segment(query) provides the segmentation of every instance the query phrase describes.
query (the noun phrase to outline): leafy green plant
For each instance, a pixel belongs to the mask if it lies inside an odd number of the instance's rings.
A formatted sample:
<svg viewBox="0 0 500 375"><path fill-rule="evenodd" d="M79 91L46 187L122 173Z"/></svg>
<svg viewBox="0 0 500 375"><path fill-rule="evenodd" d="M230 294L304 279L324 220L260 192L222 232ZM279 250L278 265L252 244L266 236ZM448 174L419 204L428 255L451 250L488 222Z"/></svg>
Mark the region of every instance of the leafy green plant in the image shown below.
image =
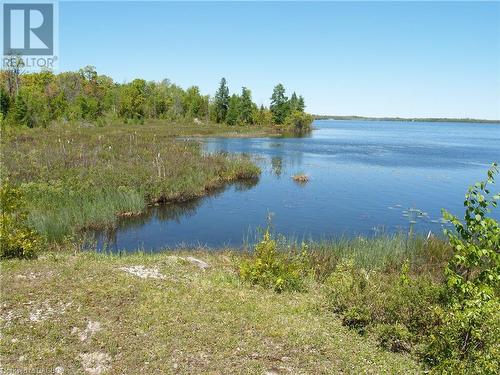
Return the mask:
<svg viewBox="0 0 500 375"><path fill-rule="evenodd" d="M454 251L453 256L445 270L449 303L445 308L435 309L440 323L430 337L426 355L427 361L438 369L446 369L451 371L493 373L500 371L498 337L500 337L500 305L498 292L500 284L500 228L497 221L487 216L500 198L500 194L491 194L489 185L494 184L494 177L498 172L497 164L494 163L487 173L487 179L474 185L469 188L464 200L465 212L463 221L443 209L443 217L453 225L454 230L445 230Z"/></svg>
<svg viewBox="0 0 500 375"><path fill-rule="evenodd" d="M0 187L0 202L1 206L0 223L0 258L34 258L36 254L43 242L40 236L26 224L27 217L27 213L24 208L24 197L19 189L10 185L8 181L4 181Z"/></svg>
<svg viewBox="0 0 500 375"><path fill-rule="evenodd" d="M250 259L242 262L240 266L240 275L242 279L258 285L273 289L277 292L290 291L299 291L304 289L304 279L308 277L309 271L306 261L307 250L304 246L300 255L280 253L277 248L277 243L271 236L269 230L265 231L262 241L256 245L254 256Z"/></svg>
<svg viewBox="0 0 500 375"><path fill-rule="evenodd" d="M185 90L167 80L158 82L135 79L131 82L121 84L104 75L99 75L93 66L86 66L78 71L55 74L48 71L21 74L11 69L0 71L0 111L9 126L44 127L50 125L53 121L95 123L99 126L107 125L107 118L113 117L121 123L142 124L146 121L154 119L182 121L187 120L196 124L213 122L231 125L283 125L292 112L303 113L305 108L304 98L293 93L290 101L285 95L285 88L280 84L275 87L270 108L263 108L259 111L251 96L251 91L244 86L240 95L233 94L230 98L226 79L222 79L213 101L209 100L209 96L201 93L198 86L191 86ZM9 89L15 80L15 89Z"/></svg>

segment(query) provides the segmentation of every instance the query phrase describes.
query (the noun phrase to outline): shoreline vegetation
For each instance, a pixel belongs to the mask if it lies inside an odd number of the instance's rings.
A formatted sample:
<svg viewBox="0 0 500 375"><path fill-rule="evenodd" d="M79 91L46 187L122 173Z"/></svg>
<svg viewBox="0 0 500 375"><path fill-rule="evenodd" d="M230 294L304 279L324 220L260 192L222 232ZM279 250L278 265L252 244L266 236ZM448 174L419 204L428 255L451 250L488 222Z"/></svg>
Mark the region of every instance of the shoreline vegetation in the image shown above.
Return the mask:
<svg viewBox="0 0 500 375"><path fill-rule="evenodd" d="M471 118L413 118L391 117L380 117L350 116L321 115L312 115L315 120L347 120L370 121L390 121L413 122L453 122L476 123L500 124L500 120L477 119Z"/></svg>

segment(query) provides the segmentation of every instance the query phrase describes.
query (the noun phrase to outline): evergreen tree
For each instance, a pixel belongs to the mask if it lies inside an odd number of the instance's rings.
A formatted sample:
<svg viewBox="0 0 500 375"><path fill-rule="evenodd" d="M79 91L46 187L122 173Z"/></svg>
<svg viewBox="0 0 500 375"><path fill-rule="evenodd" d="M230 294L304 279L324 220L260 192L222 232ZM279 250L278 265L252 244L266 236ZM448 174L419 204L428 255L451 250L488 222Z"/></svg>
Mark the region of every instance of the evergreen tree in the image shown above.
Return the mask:
<svg viewBox="0 0 500 375"><path fill-rule="evenodd" d="M117 84L109 77L97 73L94 67L88 66L77 72L68 72L57 74L46 71L38 73L22 74L21 68L12 70L0 70L0 118L4 119L5 123L29 126L45 126L52 120L64 119L73 120L100 121L103 116L118 117L127 120L161 119L178 120L189 118L196 118L219 123L238 124L285 125L292 112L304 112L304 99L296 93L292 94L290 100L286 97L283 85L279 84L274 88L270 109L261 106L260 111L252 99L251 91L244 86L240 94L230 96L226 80L223 77L212 101L210 97L202 95L198 87L193 86L185 90L167 80L160 82L147 82L141 79L136 79L128 83Z"/></svg>
<svg viewBox="0 0 500 375"><path fill-rule="evenodd" d="M251 98L251 91L245 87L243 87L242 92L239 103L239 122L244 124L248 124L252 123L252 114L254 105Z"/></svg>
<svg viewBox="0 0 500 375"><path fill-rule="evenodd" d="M271 102L270 109L272 113L274 123L279 124L283 124L285 120L289 113L289 106L288 99L285 95L285 87L281 84L279 84L274 87L273 93L271 97Z"/></svg>
<svg viewBox="0 0 500 375"><path fill-rule="evenodd" d="M223 77L220 82L220 85L215 95L214 101L214 105L216 114L216 122L219 123L225 122L229 106L230 97L229 94L229 89L226 83L226 79Z"/></svg>
<svg viewBox="0 0 500 375"><path fill-rule="evenodd" d="M302 95L300 95L298 99L298 101L297 110L301 112L304 112L305 108L305 104L304 99Z"/></svg>
<svg viewBox="0 0 500 375"><path fill-rule="evenodd" d="M289 105L290 111L291 112L298 110L299 100L295 92L294 91L289 101Z"/></svg>
<svg viewBox="0 0 500 375"><path fill-rule="evenodd" d="M226 120L227 124L232 125L236 125L238 121L239 115L239 106L240 98L235 94L233 94L230 99L226 117Z"/></svg>

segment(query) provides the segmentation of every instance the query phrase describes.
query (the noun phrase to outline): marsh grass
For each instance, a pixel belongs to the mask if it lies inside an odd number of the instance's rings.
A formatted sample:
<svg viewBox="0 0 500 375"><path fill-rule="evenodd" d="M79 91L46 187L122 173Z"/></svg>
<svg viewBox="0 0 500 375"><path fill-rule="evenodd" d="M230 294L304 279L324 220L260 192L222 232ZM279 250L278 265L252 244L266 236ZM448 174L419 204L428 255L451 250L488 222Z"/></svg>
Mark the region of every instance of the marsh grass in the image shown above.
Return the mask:
<svg viewBox="0 0 500 375"><path fill-rule="evenodd" d="M22 189L29 204L29 222L52 241L57 241L68 235L74 235L84 228L99 228L116 225L117 216L123 213L142 211L148 204L173 201L185 201L202 196L226 183L244 179L256 179L261 172L249 158L218 154L203 154L200 142L175 139L177 135L206 135L224 131L223 127L195 126L188 124L154 124L145 125L128 125L100 127L91 127L60 125L45 129L16 130L2 136L2 172Z"/></svg>
<svg viewBox="0 0 500 375"><path fill-rule="evenodd" d="M451 254L451 249L445 241L437 238L427 239L421 236L410 236L402 233L391 235L383 235L371 238L358 237L353 239L340 239L331 241L312 243L310 247L312 254L320 259L326 271L335 267L339 260L345 258L351 258L358 267L370 269L376 268L389 270L394 269L399 269L405 261L409 261L415 270L441 270Z"/></svg>
<svg viewBox="0 0 500 375"><path fill-rule="evenodd" d="M406 261L410 264L412 272L419 274L425 273L430 275L437 280L441 280L443 276L443 268L450 258L452 250L447 241L441 238L432 236L428 238L416 235L409 235L405 233L396 233L391 235L387 234L378 235L374 237L357 237L353 238L341 237L321 240L317 241L293 238L276 235L279 251L300 254L306 245L309 261L319 279L324 279L330 275L341 261L348 259L352 261L356 267L361 269L382 271L387 273L398 272ZM246 248L251 248L251 243L247 241Z"/></svg>

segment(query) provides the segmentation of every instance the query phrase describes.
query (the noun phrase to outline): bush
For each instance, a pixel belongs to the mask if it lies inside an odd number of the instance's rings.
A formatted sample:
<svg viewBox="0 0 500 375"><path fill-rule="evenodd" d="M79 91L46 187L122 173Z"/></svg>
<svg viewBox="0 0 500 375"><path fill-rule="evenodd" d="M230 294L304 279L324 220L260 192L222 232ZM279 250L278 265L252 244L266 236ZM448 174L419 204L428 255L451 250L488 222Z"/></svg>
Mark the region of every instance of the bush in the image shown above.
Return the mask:
<svg viewBox="0 0 500 375"><path fill-rule="evenodd" d="M312 130L313 116L310 115L304 112L298 111L294 111L286 118L284 126L287 131L297 134L301 134L306 133Z"/></svg>
<svg viewBox="0 0 500 375"><path fill-rule="evenodd" d="M7 180L0 186L0 202L1 206L0 225L0 258L34 258L38 250L41 246L43 242L40 236L26 224L27 214L24 208L24 198L19 189L11 186Z"/></svg>
<svg viewBox="0 0 500 375"><path fill-rule="evenodd" d="M375 330L376 330L380 346L387 350L394 352L410 352L412 347L412 335L409 331L406 326L398 323L394 324L382 324L377 326Z"/></svg>
<svg viewBox="0 0 500 375"><path fill-rule="evenodd" d="M469 301L466 306L454 304L450 307L436 308L435 315L439 323L429 336L428 343L424 353L424 359L438 373L444 372L462 374L500 374L500 347L499 343L500 331L500 303L496 300L492 300L477 306L478 301Z"/></svg>
<svg viewBox="0 0 500 375"><path fill-rule="evenodd" d="M340 314L345 325L363 332L373 326L382 347L395 351L409 351L412 345L417 344L424 359L436 372L452 373L491 374L500 373L500 344L500 301L498 293L500 289L500 231L498 222L487 215L500 199L500 194L491 195L489 185L494 184L494 176L498 171L495 163L490 170L486 181L480 182L469 188L464 204L466 210L463 222L445 211L443 216L454 225L454 231L446 231L453 254L445 269L446 283L436 282L421 271L437 271L431 267L404 263L399 274L385 268L385 272L375 269L367 271L349 260L341 260L326 281L325 285L332 310ZM431 242L433 258L440 264L447 256L448 248Z"/></svg>
<svg viewBox="0 0 500 375"><path fill-rule="evenodd" d="M463 222L450 213L443 211L443 215L454 227L454 231L445 231L453 248L453 256L446 268L448 304L442 308L436 309L435 314L440 323L431 333L425 356L428 363L438 369L460 373L499 373L500 346L498 340L500 336L500 301L498 293L500 285L500 228L497 221L487 216L500 198L500 194L491 195L489 185L494 184L494 177L498 170L494 163L488 172L486 181L479 182L469 188L464 200L465 212Z"/></svg>
<svg viewBox="0 0 500 375"><path fill-rule="evenodd" d="M248 281L255 285L259 285L273 289L277 292L290 291L299 291L304 289L304 279L308 277L309 271L305 261L306 249L302 248L302 253L298 255L280 253L277 248L277 243L271 236L267 229L262 240L262 241L256 245L254 256L250 259L242 262L240 266L240 277L244 280Z"/></svg>
<svg viewBox="0 0 500 375"><path fill-rule="evenodd" d="M337 266L336 270L329 277L326 281L330 302L333 309L336 313L341 313L348 309L358 305L363 304L363 296L367 283L367 274L361 269L356 269L353 260L349 259L343 259Z"/></svg>
<svg viewBox="0 0 500 375"><path fill-rule="evenodd" d="M409 275L409 263L404 263L400 273L394 272L387 273L377 270L368 271L362 268L357 268L352 260L345 259L339 262L335 270L326 281L325 285L327 292L328 300L333 311L340 314L345 325L354 328L362 333L369 328L382 324L404 326L406 331L413 335L419 335L421 340L436 321L432 319L433 306L438 306L443 301L443 287L424 275Z"/></svg>

